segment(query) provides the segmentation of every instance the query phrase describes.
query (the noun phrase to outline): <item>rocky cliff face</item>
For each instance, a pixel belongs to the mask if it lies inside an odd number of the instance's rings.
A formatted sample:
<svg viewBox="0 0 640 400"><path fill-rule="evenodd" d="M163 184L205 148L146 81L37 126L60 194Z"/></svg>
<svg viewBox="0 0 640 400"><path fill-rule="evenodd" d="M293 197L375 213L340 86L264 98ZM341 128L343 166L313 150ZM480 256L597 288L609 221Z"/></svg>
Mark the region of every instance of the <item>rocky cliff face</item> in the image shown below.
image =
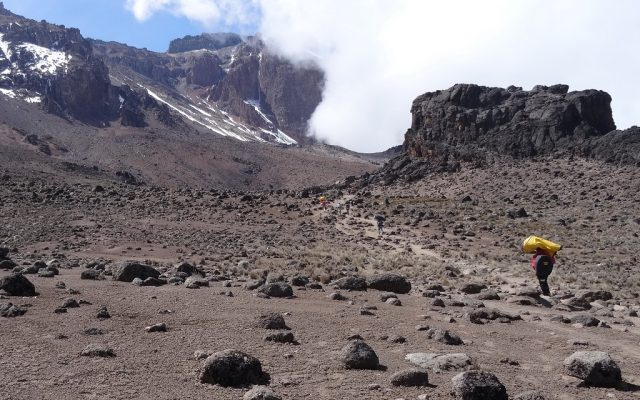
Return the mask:
<svg viewBox="0 0 640 400"><path fill-rule="evenodd" d="M128 122L134 114L138 117L137 126L142 125L140 112L129 105L123 107L123 99L133 97L129 92L127 96L121 88L111 84L108 68L100 58L94 56L91 42L82 37L79 30L49 23L45 21L37 22L15 15L5 9L0 2L0 84L0 89L3 95L33 103L40 103L46 111L70 120L76 120L99 127L107 126L125 113Z"/></svg>
<svg viewBox="0 0 640 400"><path fill-rule="evenodd" d="M463 84L454 86L450 89L423 94L414 101L412 108L412 125L405 137L406 151L412 157L427 157L431 155L456 154L487 152L518 157L573 150L588 138L603 135L615 129L610 106L611 98L607 93L595 90L568 92L567 85L537 86L532 91L525 91L520 88L510 87L506 89Z"/></svg>
<svg viewBox="0 0 640 400"><path fill-rule="evenodd" d="M275 55L256 37L242 37L232 34L206 34L194 37L190 36L172 42L168 53L156 53L112 42L93 41L94 53L105 61L112 72L117 71L126 79L133 79L131 72L141 75L156 83L160 83L179 95L198 98L209 106L219 109L239 119L244 123L256 128L259 140L279 141L278 136L287 135L299 142L311 141L306 135L307 123L320 101L324 82L324 74L315 66L297 66Z"/></svg>
<svg viewBox="0 0 640 400"><path fill-rule="evenodd" d="M530 92L518 87L500 88L485 87L471 84L458 84L446 90L426 93L415 99L412 106L412 125L405 135L404 152L374 174L361 178L355 185L365 185L372 182L387 184L400 180L411 182L435 172L454 172L460 170L463 163L480 166L505 158L583 156L609 162L636 165L640 165L640 128L635 127L625 130L616 130L610 106L611 98L606 92L595 90L568 92L568 85L536 86Z"/></svg>
<svg viewBox="0 0 640 400"><path fill-rule="evenodd" d="M205 34L194 36L187 36L183 38L176 39L171 41L169 46L168 53L180 53L198 50L216 50L240 44L243 41L240 35L233 33L205 33Z"/></svg>

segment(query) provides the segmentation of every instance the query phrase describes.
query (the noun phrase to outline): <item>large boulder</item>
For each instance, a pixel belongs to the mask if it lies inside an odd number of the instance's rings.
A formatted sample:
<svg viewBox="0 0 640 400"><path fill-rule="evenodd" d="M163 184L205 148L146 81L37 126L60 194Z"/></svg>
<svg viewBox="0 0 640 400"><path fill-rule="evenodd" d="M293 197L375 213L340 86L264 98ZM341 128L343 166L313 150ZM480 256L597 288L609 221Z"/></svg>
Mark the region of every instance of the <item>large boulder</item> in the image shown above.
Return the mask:
<svg viewBox="0 0 640 400"><path fill-rule="evenodd" d="M269 283L262 286L258 288L258 292L266 295L272 297L284 298L293 296L293 291L292 287L288 284L284 282L275 282L273 283Z"/></svg>
<svg viewBox="0 0 640 400"><path fill-rule="evenodd" d="M21 274L11 274L0 279L0 290L4 290L8 295L13 296L36 296L37 294L35 287L26 277Z"/></svg>
<svg viewBox="0 0 640 400"><path fill-rule="evenodd" d="M411 289L411 284L404 276L388 273L386 274L380 274L367 277L366 283L369 288L382 291L403 294L408 293Z"/></svg>
<svg viewBox="0 0 640 400"><path fill-rule="evenodd" d="M339 279L331 283L337 288L345 290L360 291L367 291L367 282L365 278L353 276L348 276Z"/></svg>
<svg viewBox="0 0 640 400"><path fill-rule="evenodd" d="M199 376L200 382L212 384L218 384L225 387L242 387L257 384L264 384L269 382L269 376L262 371L262 366L259 360L252 356L237 350L229 349L212 354L206 359Z"/></svg>
<svg viewBox="0 0 640 400"><path fill-rule="evenodd" d="M468 371L458 374L452 378L452 393L457 400L508 400L506 389L496 376L491 373L482 371Z"/></svg>
<svg viewBox="0 0 640 400"><path fill-rule="evenodd" d="M607 353L599 351L580 351L574 353L564 360L564 370L566 374L583 380L588 385L603 387L610 387L618 385L622 380L621 371L616 362Z"/></svg>
<svg viewBox="0 0 640 400"><path fill-rule="evenodd" d="M349 343L340 351L340 356L342 363L346 369L361 369L374 370L379 368L379 360L377 355L373 349L363 341L357 340Z"/></svg>
<svg viewBox="0 0 640 400"><path fill-rule="evenodd" d="M124 262L115 266L112 272L114 280L125 282L132 282L136 278L143 280L143 281L148 278L157 278L160 276L160 272L153 267L135 262Z"/></svg>

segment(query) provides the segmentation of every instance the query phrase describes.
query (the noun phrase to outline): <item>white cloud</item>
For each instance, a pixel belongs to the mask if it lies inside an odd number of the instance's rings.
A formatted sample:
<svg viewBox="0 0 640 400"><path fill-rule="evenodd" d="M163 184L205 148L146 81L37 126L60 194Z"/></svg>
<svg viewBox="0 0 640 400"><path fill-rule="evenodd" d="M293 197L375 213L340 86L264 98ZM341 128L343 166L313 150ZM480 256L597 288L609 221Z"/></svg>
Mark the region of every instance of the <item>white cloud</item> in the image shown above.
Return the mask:
<svg viewBox="0 0 640 400"><path fill-rule="evenodd" d="M209 28L219 25L229 26L234 25L243 25L256 23L259 15L258 5L256 1L252 0L126 0L125 7L131 11L138 20L143 21L148 19L157 12L169 12L179 16L183 16L194 21L201 23L204 27Z"/></svg>
<svg viewBox="0 0 640 400"><path fill-rule="evenodd" d="M463 82L505 87L512 84L529 88L536 84L568 83L573 90L593 88L605 90L613 96L614 119L621 128L640 123L640 96L636 95L639 87L640 55L636 45L640 42L640 5L634 0L518 0L459 0L455 1L407 0L327 0L317 1L283 0L224 1L214 0L129 0L129 7L141 20L160 10L168 10L206 24L221 17L239 21L251 14L260 16L260 29L266 41L284 55L296 61L314 60L325 70L327 78L323 101L312 118L310 131L329 142L362 151L377 151L401 143L403 134L409 126L411 101L421 93L444 88ZM216 14L214 10L236 13L234 17ZM229 8L232 2L237 10Z"/></svg>

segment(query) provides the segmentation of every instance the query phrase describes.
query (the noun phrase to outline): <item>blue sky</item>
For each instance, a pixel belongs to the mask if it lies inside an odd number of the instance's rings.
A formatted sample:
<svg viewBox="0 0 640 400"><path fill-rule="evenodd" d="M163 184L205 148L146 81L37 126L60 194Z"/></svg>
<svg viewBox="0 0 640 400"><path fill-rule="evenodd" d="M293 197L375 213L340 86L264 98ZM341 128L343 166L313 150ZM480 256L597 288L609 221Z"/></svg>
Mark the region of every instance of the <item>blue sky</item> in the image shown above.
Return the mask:
<svg viewBox="0 0 640 400"><path fill-rule="evenodd" d="M155 13L150 19L143 22L138 21L130 11L125 10L125 0L4 0L5 7L15 13L32 19L39 20L45 19L49 22L79 28L83 36L107 41L111 40L129 44L136 47L144 47L156 51L166 51L171 40L180 37L197 34L207 31L213 32L222 31L234 31L251 34L255 33L253 28L242 27L212 26L206 29L199 23L164 12Z"/></svg>

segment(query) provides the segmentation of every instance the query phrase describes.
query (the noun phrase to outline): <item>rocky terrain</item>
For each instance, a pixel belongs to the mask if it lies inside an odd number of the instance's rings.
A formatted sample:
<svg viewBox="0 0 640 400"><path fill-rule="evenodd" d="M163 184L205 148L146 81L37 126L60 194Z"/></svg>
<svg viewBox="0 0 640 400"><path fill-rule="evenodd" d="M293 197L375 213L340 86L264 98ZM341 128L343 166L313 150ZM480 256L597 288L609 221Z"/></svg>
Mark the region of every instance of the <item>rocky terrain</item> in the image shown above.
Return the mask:
<svg viewBox="0 0 640 400"><path fill-rule="evenodd" d="M640 310L637 250L640 246L640 174L631 150L628 157L612 157L637 144L637 128L615 132L606 93L596 91L571 93L561 86L524 91L466 85L420 96L413 105L413 123L401 154L376 171L350 177L343 175L330 184L264 189L135 184L135 179L116 180L102 168L70 171L53 168L29 175L7 165L0 176L0 207L4 229L0 231L0 328L4 339L0 344L0 397L9 399L38 398L284 399L305 397L324 399L634 399L640 392ZM520 252L521 241L532 233L563 244L550 280L552 296L541 296L528 257ZM502 108L510 117L477 127L481 113ZM378 236L373 215L386 215L385 233ZM20 166L28 164L19 154L8 152ZM318 169L301 169L313 180ZM328 199L326 207L319 204L321 194Z"/></svg>

